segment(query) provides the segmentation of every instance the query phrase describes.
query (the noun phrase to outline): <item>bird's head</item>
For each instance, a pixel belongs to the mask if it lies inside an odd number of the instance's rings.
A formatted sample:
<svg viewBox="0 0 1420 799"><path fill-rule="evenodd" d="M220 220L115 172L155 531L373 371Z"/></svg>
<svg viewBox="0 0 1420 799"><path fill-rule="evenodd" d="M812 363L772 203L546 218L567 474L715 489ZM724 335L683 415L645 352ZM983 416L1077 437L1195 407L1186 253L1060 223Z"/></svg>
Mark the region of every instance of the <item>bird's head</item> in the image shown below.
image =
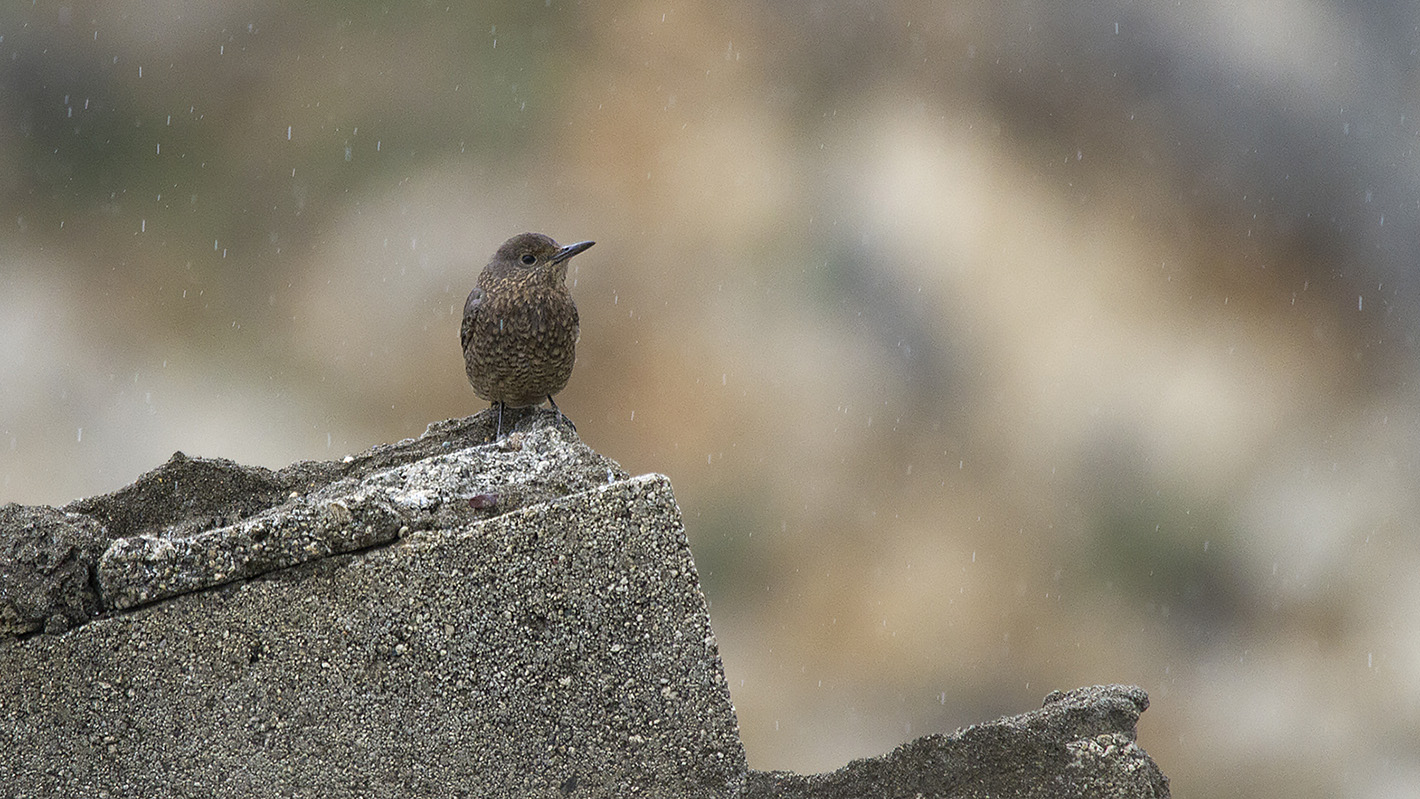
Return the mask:
<svg viewBox="0 0 1420 799"><path fill-rule="evenodd" d="M568 262L573 256L591 247L595 242L588 241L562 246L546 235L535 233L523 233L509 239L498 249L488 267L499 277L516 279L536 276L545 276L558 284L565 279Z"/></svg>

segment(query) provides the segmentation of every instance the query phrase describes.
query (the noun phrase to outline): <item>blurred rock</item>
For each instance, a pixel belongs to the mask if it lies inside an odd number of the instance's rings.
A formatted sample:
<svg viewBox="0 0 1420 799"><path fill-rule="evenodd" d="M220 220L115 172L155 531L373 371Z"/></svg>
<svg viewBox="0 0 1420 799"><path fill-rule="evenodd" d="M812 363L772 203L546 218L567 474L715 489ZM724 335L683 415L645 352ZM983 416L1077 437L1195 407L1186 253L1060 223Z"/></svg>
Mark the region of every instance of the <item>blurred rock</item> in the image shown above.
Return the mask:
<svg viewBox="0 0 1420 799"><path fill-rule="evenodd" d="M750 772L685 530L667 477L631 477L539 411L497 444L485 445L487 414L430 426L424 436L331 463L303 463L275 472L179 455L119 492L56 508L0 508L5 639L0 639L0 780L12 796L102 795L545 796L1167 796L1167 781L1135 742L1135 722L1149 701L1140 689L1112 686L1052 695L1043 710L909 743L888 755L819 776Z"/></svg>

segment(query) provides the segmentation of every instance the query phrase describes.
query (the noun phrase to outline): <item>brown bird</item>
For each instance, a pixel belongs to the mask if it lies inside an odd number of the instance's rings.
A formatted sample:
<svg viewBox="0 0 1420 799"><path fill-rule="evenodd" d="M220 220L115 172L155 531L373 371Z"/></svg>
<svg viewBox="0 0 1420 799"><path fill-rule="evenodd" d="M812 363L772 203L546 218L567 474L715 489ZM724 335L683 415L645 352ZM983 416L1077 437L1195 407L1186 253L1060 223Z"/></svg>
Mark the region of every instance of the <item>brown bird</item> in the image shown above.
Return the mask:
<svg viewBox="0 0 1420 799"><path fill-rule="evenodd" d="M461 324L461 340L467 376L477 396L499 407L497 437L501 437L503 408L539 406L545 398L562 419L566 419L552 397L566 386L573 368L579 332L578 312L565 283L569 259L595 244L589 240L562 247L546 235L525 232L504 242L481 273L467 300Z"/></svg>

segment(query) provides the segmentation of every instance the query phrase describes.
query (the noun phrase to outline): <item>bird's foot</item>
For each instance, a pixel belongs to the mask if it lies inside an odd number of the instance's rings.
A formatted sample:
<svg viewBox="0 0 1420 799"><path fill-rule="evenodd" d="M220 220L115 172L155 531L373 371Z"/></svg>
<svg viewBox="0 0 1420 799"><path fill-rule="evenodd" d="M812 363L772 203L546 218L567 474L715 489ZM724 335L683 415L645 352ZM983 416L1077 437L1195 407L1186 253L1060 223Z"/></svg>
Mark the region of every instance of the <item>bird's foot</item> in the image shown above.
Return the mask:
<svg viewBox="0 0 1420 799"><path fill-rule="evenodd" d="M551 405L552 409L556 412L559 419L567 424L574 433L578 432L575 425L570 418L565 415L556 404L551 395L549 395L548 400Z"/></svg>

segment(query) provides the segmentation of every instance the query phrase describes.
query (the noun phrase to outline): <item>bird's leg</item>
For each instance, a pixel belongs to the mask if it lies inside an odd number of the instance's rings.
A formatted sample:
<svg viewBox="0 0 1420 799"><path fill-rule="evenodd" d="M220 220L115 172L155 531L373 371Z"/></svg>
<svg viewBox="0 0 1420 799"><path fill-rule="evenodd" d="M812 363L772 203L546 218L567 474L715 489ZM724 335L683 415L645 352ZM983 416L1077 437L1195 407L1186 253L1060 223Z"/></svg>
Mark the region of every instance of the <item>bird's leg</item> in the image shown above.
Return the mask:
<svg viewBox="0 0 1420 799"><path fill-rule="evenodd" d="M497 426L494 441L501 439L502 435L501 429L503 417L503 412L505 405L503 402L499 401L494 403L498 409Z"/></svg>
<svg viewBox="0 0 1420 799"><path fill-rule="evenodd" d="M560 419L566 422L569 427L575 432L576 432L575 424L564 414L560 410L560 409L556 404L551 395L548 395L548 400L553 410L556 411Z"/></svg>

